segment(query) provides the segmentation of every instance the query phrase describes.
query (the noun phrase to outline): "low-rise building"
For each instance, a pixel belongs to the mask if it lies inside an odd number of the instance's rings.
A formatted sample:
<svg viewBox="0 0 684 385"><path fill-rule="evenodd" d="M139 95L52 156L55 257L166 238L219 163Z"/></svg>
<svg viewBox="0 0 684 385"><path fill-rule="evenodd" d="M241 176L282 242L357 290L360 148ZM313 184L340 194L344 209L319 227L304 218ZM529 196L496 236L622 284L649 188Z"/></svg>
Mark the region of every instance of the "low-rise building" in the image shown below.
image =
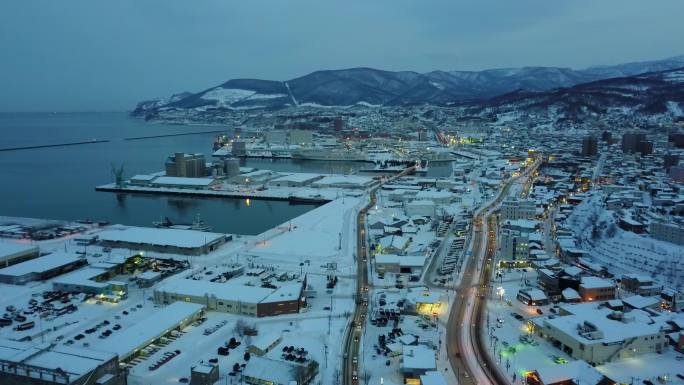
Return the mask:
<svg viewBox="0 0 684 385"><path fill-rule="evenodd" d="M252 357L247 364L242 374L242 378L247 384L256 385L289 385L293 384L302 385L308 385L318 372L318 362L310 360L300 364L294 362L278 360L262 357Z"/></svg>
<svg viewBox="0 0 684 385"><path fill-rule="evenodd" d="M414 346L404 346L403 349L401 361L401 369L405 379L419 379L419 377L429 372L436 370L436 366L435 351L427 346L421 345Z"/></svg>
<svg viewBox="0 0 684 385"><path fill-rule="evenodd" d="M603 301L615 298L615 286L613 282L609 280L591 276L589 277L582 277L578 292L584 301L592 302L593 301Z"/></svg>
<svg viewBox="0 0 684 385"><path fill-rule="evenodd" d="M672 243L679 245L684 245L684 226L674 223L669 223L661 221L654 221L650 223L649 230L652 237L656 239Z"/></svg>
<svg viewBox="0 0 684 385"><path fill-rule="evenodd" d="M16 243L0 242L0 268L2 268L32 259L39 256L39 247L35 245L22 244Z"/></svg>
<svg viewBox="0 0 684 385"><path fill-rule="evenodd" d="M206 232L192 230L148 228L144 227L113 227L100 233L98 237L100 244L107 247L175 254L192 255L206 254L216 249L232 237L223 234Z"/></svg>
<svg viewBox="0 0 684 385"><path fill-rule="evenodd" d="M0 339L0 383L4 385L22 385L26 384L37 385L69 384L88 385L126 385L126 372L120 368L118 355L110 352L70 346L60 344L38 344L34 342L22 342L6 339Z"/></svg>
<svg viewBox="0 0 684 385"><path fill-rule="evenodd" d="M407 215L410 216L435 217L436 213L436 206L434 202L430 200L414 200L405 204L405 210Z"/></svg>
<svg viewBox="0 0 684 385"><path fill-rule="evenodd" d="M263 356L270 351L276 347L282 340L280 333L269 333L261 334L253 339L252 343L248 347L248 351L259 356Z"/></svg>
<svg viewBox="0 0 684 385"><path fill-rule="evenodd" d="M314 182L323 178L323 176L318 174L302 173L298 173L296 174L291 174L282 176L274 179L268 182L268 186L279 187L300 187L304 186L309 185Z"/></svg>
<svg viewBox="0 0 684 385"><path fill-rule="evenodd" d="M640 310L633 310L629 312L615 311L607 307L593 303L562 305L559 312L561 315L554 318L546 317L534 318L532 321L535 327L535 331L542 337L549 339L554 345L575 359L584 360L593 364L600 364L645 353L659 353L667 349L666 335L667 325L665 317L658 317L648 312Z"/></svg>
<svg viewBox="0 0 684 385"><path fill-rule="evenodd" d="M55 277L78 268L87 264L86 259L78 256L62 252L55 252L44 256L32 259L7 267L0 269L0 282L18 285L33 281L40 281Z"/></svg>
<svg viewBox="0 0 684 385"><path fill-rule="evenodd" d="M530 306L540 306L548 304L549 300L545 293L541 289L522 289L517 292L516 298L523 303Z"/></svg>
<svg viewBox="0 0 684 385"><path fill-rule="evenodd" d="M175 330L179 330L190 324L201 317L204 311L205 306L199 304L180 302L176 302L158 310L150 316L119 332L116 338L110 339L108 343L102 346L102 350L116 354L120 360L125 361L133 358L140 353L142 349L151 344Z"/></svg>
<svg viewBox="0 0 684 385"><path fill-rule="evenodd" d="M651 296L659 294L661 290L660 286L654 284L653 279L642 274L632 273L622 275L620 285L623 290L640 295L647 296Z"/></svg>
<svg viewBox="0 0 684 385"><path fill-rule="evenodd" d="M529 385L614 385L615 382L584 361L578 360L562 365L545 366L525 373L525 383Z"/></svg>
<svg viewBox="0 0 684 385"><path fill-rule="evenodd" d="M419 274L423 271L427 257L423 256L402 256L394 254L379 254L374 257L376 270L379 274L383 274L387 272L396 273Z"/></svg>
<svg viewBox="0 0 684 385"><path fill-rule="evenodd" d="M159 188L191 189L200 190L208 189L213 186L219 183L219 180L211 178L200 178L162 176L156 178L150 182L151 186Z"/></svg>
<svg viewBox="0 0 684 385"><path fill-rule="evenodd" d="M190 385L214 385L219 379L219 369L218 365L207 364L205 363L201 363L191 368L191 374Z"/></svg>
<svg viewBox="0 0 684 385"><path fill-rule="evenodd" d="M179 301L202 304L211 310L257 317L273 316L283 314L297 314L301 307L306 305L305 297L302 292L306 286L306 278L300 283L286 284L276 289L261 287L241 285L233 283L224 283L178 278L165 283L154 289L154 299L156 303L167 304Z"/></svg>

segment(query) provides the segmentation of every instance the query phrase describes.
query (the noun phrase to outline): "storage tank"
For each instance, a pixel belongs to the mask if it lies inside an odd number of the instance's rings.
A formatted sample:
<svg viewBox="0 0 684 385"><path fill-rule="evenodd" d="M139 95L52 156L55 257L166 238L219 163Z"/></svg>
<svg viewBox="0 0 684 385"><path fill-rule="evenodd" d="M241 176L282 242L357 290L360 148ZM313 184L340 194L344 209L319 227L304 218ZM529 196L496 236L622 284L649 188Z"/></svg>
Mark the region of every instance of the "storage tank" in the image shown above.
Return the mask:
<svg viewBox="0 0 684 385"><path fill-rule="evenodd" d="M229 177L239 175L240 171L240 166L239 159L235 158L229 158L224 160L224 167L225 175Z"/></svg>

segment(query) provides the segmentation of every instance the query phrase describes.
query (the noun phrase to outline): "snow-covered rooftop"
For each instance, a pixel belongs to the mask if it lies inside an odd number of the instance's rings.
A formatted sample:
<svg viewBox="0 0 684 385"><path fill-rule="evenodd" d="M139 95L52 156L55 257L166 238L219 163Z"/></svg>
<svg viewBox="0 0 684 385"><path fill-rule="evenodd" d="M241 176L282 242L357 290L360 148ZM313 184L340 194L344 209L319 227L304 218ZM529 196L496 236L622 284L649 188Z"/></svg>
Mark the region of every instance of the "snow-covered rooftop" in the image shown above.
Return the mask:
<svg viewBox="0 0 684 385"><path fill-rule="evenodd" d="M193 230L171 229L164 229L140 227L120 227L102 231L99 235L99 239L103 241L122 242L167 246L173 246L181 248L194 248L203 246L225 237L223 234L198 231Z"/></svg>
<svg viewBox="0 0 684 385"><path fill-rule="evenodd" d="M407 371L416 370L436 370L436 362L434 350L422 345L418 345L416 346L404 346L402 354L402 368Z"/></svg>
<svg viewBox="0 0 684 385"><path fill-rule="evenodd" d="M33 273L40 273L54 269L74 262L78 260L78 256L62 252L55 252L50 254L0 269L0 275L11 276L22 276Z"/></svg>
<svg viewBox="0 0 684 385"><path fill-rule="evenodd" d="M155 179L151 184L160 186L167 185L179 185L200 187L209 186L214 182L214 178L200 178L178 177L173 177L163 176Z"/></svg>
<svg viewBox="0 0 684 385"><path fill-rule="evenodd" d="M202 310L204 306L199 304L183 302L175 302L155 312L151 316L120 332L117 338L110 339L108 344L102 345L101 349L107 351L117 354L120 359L125 359L142 346L152 342L155 339L170 331L180 323Z"/></svg>

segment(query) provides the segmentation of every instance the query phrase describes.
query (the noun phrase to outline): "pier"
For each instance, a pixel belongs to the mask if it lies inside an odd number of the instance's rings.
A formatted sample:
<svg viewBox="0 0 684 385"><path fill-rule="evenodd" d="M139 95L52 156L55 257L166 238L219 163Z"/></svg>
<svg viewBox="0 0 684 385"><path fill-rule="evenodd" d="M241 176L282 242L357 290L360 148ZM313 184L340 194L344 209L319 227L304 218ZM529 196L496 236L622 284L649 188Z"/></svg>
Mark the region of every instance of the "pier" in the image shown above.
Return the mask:
<svg viewBox="0 0 684 385"><path fill-rule="evenodd" d="M124 138L123 141L131 141L149 139L169 137L195 135L206 134L221 133L227 130L209 130L211 131L191 132L183 133L163 134L147 136L133 137Z"/></svg>
<svg viewBox="0 0 684 385"><path fill-rule="evenodd" d="M327 203L335 199L337 197L323 196L298 196L277 191L261 191L249 192L201 189L199 190L143 187L139 186L133 187L132 186L118 187L113 184L94 187L96 191L122 193L163 195L196 197L219 198L242 199L281 201L287 201L293 204L312 204L319 205Z"/></svg>
<svg viewBox="0 0 684 385"><path fill-rule="evenodd" d="M71 142L54 144L39 145L27 146L14 147L6 148L0 148L0 152L3 151L14 151L23 150L44 148L72 146L90 144L103 143L109 142L111 140L94 140L88 141Z"/></svg>

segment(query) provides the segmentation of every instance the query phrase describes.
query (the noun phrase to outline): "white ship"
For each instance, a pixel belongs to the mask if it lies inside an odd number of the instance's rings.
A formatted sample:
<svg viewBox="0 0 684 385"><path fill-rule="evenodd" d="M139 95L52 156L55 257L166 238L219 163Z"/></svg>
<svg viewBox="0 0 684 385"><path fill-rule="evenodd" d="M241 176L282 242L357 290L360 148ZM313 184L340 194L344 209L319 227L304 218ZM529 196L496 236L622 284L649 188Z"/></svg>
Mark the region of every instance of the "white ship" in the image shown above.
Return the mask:
<svg viewBox="0 0 684 385"><path fill-rule="evenodd" d="M341 149L328 149L317 148L313 149L300 149L292 152L292 158L295 159L313 160L334 161L368 161L368 155L362 151Z"/></svg>

